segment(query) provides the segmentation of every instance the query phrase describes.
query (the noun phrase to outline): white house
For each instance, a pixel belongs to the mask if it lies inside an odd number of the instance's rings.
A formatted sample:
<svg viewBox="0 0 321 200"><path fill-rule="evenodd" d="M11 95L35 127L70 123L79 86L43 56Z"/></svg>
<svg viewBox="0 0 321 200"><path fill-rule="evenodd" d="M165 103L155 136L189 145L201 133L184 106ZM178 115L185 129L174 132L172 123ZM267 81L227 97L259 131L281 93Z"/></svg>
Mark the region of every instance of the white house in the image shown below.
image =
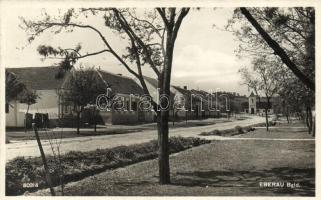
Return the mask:
<svg viewBox="0 0 321 200"><path fill-rule="evenodd" d="M59 107L59 97L58 92L63 82L63 78L55 78L59 71L59 67L25 67L23 68L6 68L9 72L14 73L21 82L25 84L27 88L36 91L39 97L36 103L30 106L28 113L32 114L39 113L48 113L50 120L54 121L58 119L60 110ZM21 104L17 100L9 102L9 109L6 115L6 127L24 127L25 115L27 108L27 104Z"/></svg>

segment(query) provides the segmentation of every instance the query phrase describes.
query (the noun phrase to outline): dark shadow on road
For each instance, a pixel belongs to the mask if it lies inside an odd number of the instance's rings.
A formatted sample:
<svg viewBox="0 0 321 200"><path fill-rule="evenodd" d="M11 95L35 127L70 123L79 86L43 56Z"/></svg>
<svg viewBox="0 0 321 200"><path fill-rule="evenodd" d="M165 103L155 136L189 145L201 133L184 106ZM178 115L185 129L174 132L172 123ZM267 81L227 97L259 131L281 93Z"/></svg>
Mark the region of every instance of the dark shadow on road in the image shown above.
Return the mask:
<svg viewBox="0 0 321 200"><path fill-rule="evenodd" d="M281 168L273 168L268 170L250 171L203 171L183 172L179 172L175 175L172 176L172 184L176 185L192 187L223 187L234 188L236 187L253 188L253 192L257 192L257 195L260 195L260 190L271 190L271 195L275 195L308 196L315 196L315 169L313 168L304 169L283 167ZM260 187L260 182L284 182L286 186L282 187ZM287 187L287 183L299 183L300 187L293 188Z"/></svg>

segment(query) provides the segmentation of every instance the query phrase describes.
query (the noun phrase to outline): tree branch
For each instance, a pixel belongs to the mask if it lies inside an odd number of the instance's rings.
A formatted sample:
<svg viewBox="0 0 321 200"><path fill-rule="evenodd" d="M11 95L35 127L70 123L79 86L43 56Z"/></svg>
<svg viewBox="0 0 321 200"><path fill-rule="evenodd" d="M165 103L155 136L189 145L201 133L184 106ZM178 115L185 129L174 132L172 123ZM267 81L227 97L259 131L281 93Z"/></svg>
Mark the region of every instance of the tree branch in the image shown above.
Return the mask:
<svg viewBox="0 0 321 200"><path fill-rule="evenodd" d="M165 11L160 8L156 8L156 9L161 17L165 25L166 29L168 29L169 25L169 23L166 17L166 15Z"/></svg>
<svg viewBox="0 0 321 200"><path fill-rule="evenodd" d="M263 29L246 8L242 7L240 9L242 13L253 26L267 43L275 52L275 54L279 56L283 62L283 63L287 65L296 76L309 88L314 91L315 91L315 85L313 81L309 79L306 75L302 73L296 65L297 64L293 63L287 54L283 49L276 41L272 39L268 33Z"/></svg>
<svg viewBox="0 0 321 200"><path fill-rule="evenodd" d="M48 26L50 27L54 26L67 27L69 26L81 28L90 29L97 33L100 37L104 43L107 47L109 52L114 55L117 59L117 60L121 62L128 71L132 74L137 77L138 76L136 72L131 69L127 64L112 48L106 39L100 31L94 27L89 25L84 25L72 23L63 23L51 22L48 22L44 23L34 23L34 25L44 26Z"/></svg>
<svg viewBox="0 0 321 200"><path fill-rule="evenodd" d="M151 55L149 51L144 43L135 33L130 26L125 18L117 9L113 9L114 13L118 20L121 24L123 28L129 37L134 37L130 39L132 39L138 42L138 43L142 48L145 53L146 57L148 61L148 62L156 74L158 76L159 76L159 72L154 63L151 57Z"/></svg>

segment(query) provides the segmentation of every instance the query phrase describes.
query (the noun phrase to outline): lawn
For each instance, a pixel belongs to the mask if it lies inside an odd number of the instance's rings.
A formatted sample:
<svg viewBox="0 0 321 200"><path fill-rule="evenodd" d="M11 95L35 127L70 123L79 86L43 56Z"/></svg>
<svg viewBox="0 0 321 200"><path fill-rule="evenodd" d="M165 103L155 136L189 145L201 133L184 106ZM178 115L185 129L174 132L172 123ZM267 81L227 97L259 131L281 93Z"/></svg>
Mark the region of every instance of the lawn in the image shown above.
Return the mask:
<svg viewBox="0 0 321 200"><path fill-rule="evenodd" d="M315 188L315 140L245 140L218 140L208 144L186 150L170 157L171 173L171 185L158 185L158 168L156 159L142 162L125 167L106 171L102 173L89 177L77 182L67 184L65 190L65 195L97 195L120 196L144 195L159 196L166 195L171 196L175 195L190 196L279 196L313 196ZM306 138L307 133L298 129L293 129L275 128L269 133L264 132L264 129L258 129L249 133L262 138ZM297 183L300 184L296 188L284 187L260 187L260 182L272 182ZM49 190L42 190L30 195L49 195ZM250 137L249 135L243 134L235 137Z"/></svg>

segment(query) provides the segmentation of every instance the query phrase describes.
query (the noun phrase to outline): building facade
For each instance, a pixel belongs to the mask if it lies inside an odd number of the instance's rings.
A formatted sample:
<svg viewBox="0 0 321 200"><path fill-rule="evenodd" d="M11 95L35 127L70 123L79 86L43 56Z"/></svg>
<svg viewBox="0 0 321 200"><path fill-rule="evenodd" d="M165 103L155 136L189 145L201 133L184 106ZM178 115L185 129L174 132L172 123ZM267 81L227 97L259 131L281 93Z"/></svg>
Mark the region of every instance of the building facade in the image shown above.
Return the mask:
<svg viewBox="0 0 321 200"><path fill-rule="evenodd" d="M59 103L59 90L63 82L63 79L56 78L55 76L60 70L56 67L26 67L22 68L5 68L10 72L16 75L19 80L20 81L25 84L28 89L36 92L39 97L35 104L30 105L28 112L33 115L36 113L47 113L52 124L56 123L58 119L60 114ZM24 127L25 121L25 116L27 109L27 105L21 103L17 100L12 100L14 101L9 102L9 109L6 113L6 127Z"/></svg>
<svg viewBox="0 0 321 200"><path fill-rule="evenodd" d="M250 95L248 98L248 109L245 110L246 113L260 115L264 115L265 113L265 109L267 109L267 114L274 114L273 103L276 98L271 98L269 103L267 102L267 98L263 97L256 96L252 91Z"/></svg>
<svg viewBox="0 0 321 200"><path fill-rule="evenodd" d="M60 71L58 67L24 67L22 68L5 68L10 72L15 74L21 82L25 84L27 88L36 92L39 97L36 103L30 106L28 113L34 117L36 113L48 115L50 126L75 126L75 120L76 112L74 112L75 107L72 102L68 101L64 95L64 91L68 89L67 83L68 77L72 75L72 72L67 72L62 76L57 77ZM101 84L105 84L109 85L116 96L123 100L123 109L112 109L108 111L103 110L99 111L98 120L101 124L129 124L146 123L156 121L152 112L142 111L138 109L140 98L144 93L141 87L132 79L128 77L111 73L101 70L95 70L101 79ZM6 127L25 127L25 116L27 109L27 105L21 103L17 100L9 102L8 112L6 112ZM83 123L88 123L90 120L90 109L86 109L81 115Z"/></svg>

